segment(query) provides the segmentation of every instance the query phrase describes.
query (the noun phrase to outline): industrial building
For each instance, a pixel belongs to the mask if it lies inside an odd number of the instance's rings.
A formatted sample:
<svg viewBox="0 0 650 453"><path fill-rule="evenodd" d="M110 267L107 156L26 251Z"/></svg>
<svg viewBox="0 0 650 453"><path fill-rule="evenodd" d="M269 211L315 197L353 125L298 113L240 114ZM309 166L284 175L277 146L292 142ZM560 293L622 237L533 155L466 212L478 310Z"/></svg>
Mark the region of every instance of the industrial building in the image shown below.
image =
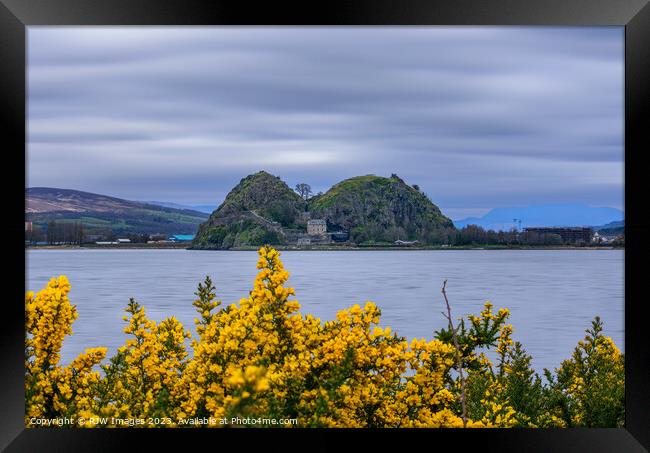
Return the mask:
<svg viewBox="0 0 650 453"><path fill-rule="evenodd" d="M523 229L526 232L541 234L554 234L559 235L564 243L589 243L592 241L594 233L593 229L589 227L531 227Z"/></svg>
<svg viewBox="0 0 650 453"><path fill-rule="evenodd" d="M190 234L176 234L178 235L173 235L168 238L169 243L170 242L188 242L193 240L195 236L196 235Z"/></svg>

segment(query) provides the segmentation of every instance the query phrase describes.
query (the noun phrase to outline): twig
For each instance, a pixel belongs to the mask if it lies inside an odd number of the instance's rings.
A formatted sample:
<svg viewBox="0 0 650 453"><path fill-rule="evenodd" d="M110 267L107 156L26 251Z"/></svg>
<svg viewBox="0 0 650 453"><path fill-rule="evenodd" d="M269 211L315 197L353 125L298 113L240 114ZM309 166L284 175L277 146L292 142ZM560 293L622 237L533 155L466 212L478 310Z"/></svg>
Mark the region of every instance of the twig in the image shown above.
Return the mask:
<svg viewBox="0 0 650 453"><path fill-rule="evenodd" d="M456 364L459 372L461 388L461 402L463 426L465 429L467 425L466 395L465 388L465 381L462 366L461 352L456 333L456 330L453 325L450 306L446 292L446 285L447 281L445 278L441 291L445 300L447 311L446 315L443 313L448 320L450 329L452 334L452 338L456 351Z"/></svg>

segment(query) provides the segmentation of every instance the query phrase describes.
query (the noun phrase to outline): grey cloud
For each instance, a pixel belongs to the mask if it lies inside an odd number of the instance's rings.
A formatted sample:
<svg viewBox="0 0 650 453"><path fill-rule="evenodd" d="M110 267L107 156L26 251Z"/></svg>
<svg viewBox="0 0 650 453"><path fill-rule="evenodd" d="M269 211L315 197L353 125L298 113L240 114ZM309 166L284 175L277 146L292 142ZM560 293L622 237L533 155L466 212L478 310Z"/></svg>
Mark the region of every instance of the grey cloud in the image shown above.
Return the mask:
<svg viewBox="0 0 650 453"><path fill-rule="evenodd" d="M28 184L62 186L136 199L162 199L189 204L219 203L229 188L246 174L263 168L283 177L291 185L304 180L320 191L341 179L360 174L398 174L409 182L419 184L441 207L460 212L531 202L581 202L622 207L623 113L623 29L614 27L574 28L515 27L309 28L238 27L216 28L62 28L30 27L28 39L29 113Z"/></svg>

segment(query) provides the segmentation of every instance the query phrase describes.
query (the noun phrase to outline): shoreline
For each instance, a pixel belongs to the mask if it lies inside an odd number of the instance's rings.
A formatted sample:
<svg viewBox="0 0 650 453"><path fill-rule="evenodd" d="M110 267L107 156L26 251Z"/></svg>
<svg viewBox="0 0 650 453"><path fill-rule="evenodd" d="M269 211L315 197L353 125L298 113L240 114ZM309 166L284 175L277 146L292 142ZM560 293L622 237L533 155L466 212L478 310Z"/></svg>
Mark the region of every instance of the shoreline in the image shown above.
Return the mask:
<svg viewBox="0 0 650 453"><path fill-rule="evenodd" d="M625 246L568 246L450 246L446 247L438 246L422 246L418 247L408 246L303 246L273 246L279 251L428 251L483 250L625 250ZM185 244L130 244L108 245L89 245L56 245L26 246L24 250L80 250L84 249L91 250L111 249L148 250L168 250L172 249L183 250L210 251L256 251L260 248L255 246L226 249L209 249L193 248Z"/></svg>
<svg viewBox="0 0 650 453"><path fill-rule="evenodd" d="M186 249L189 247L185 244L131 244L109 245L95 245L91 244L81 245L75 245L68 244L64 245L35 245L25 246L25 250L71 250L90 249L94 250L99 249L131 249L135 250L142 249Z"/></svg>

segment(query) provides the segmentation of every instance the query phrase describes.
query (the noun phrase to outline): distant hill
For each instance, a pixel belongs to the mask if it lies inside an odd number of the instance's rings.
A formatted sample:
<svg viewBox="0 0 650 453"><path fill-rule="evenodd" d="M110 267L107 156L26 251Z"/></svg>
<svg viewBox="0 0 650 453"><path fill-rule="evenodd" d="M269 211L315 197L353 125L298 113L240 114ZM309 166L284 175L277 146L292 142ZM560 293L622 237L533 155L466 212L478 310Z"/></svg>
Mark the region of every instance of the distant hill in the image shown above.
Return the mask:
<svg viewBox="0 0 650 453"><path fill-rule="evenodd" d="M293 243L298 237L306 235L307 219L321 219L326 221L328 232L345 231L352 242L392 242L398 239L426 242L441 228L454 228L452 221L420 191L408 185L395 174L389 178L372 175L350 178L335 185L325 193L305 201L278 177L261 171L243 179L226 197L223 203L213 212L208 221L201 225L193 244L194 248L213 248L222 249L252 245Z"/></svg>
<svg viewBox="0 0 650 453"><path fill-rule="evenodd" d="M623 219L622 221L616 221L605 224L606 225L594 226L595 231L596 230L619 228L624 227L625 223Z"/></svg>
<svg viewBox="0 0 650 453"><path fill-rule="evenodd" d="M165 207L184 210L191 210L205 213L210 214L216 209L216 205L186 205L175 203L170 202L152 201L145 201L142 203L148 204Z"/></svg>
<svg viewBox="0 0 650 453"><path fill-rule="evenodd" d="M72 222L82 222L86 233L111 231L116 234L136 233L134 234L193 234L209 215L194 210L169 208L141 202L133 201L92 193L68 189L37 187L25 189L25 217L37 226L44 227L52 220L63 223Z"/></svg>
<svg viewBox="0 0 650 453"><path fill-rule="evenodd" d="M502 230L509 230L516 226L520 226L518 220L521 220L521 227L558 226L595 226L623 220L624 214L622 210L606 207L594 207L583 204L556 204L552 205L535 205L523 207L501 208L494 208L482 217L472 217L454 221L455 226L459 228L472 224L479 225L485 229ZM513 219L517 219L516 225Z"/></svg>
<svg viewBox="0 0 650 453"><path fill-rule="evenodd" d="M604 225L593 227L600 234L604 236L619 236L624 234L625 230L624 221L615 221Z"/></svg>

